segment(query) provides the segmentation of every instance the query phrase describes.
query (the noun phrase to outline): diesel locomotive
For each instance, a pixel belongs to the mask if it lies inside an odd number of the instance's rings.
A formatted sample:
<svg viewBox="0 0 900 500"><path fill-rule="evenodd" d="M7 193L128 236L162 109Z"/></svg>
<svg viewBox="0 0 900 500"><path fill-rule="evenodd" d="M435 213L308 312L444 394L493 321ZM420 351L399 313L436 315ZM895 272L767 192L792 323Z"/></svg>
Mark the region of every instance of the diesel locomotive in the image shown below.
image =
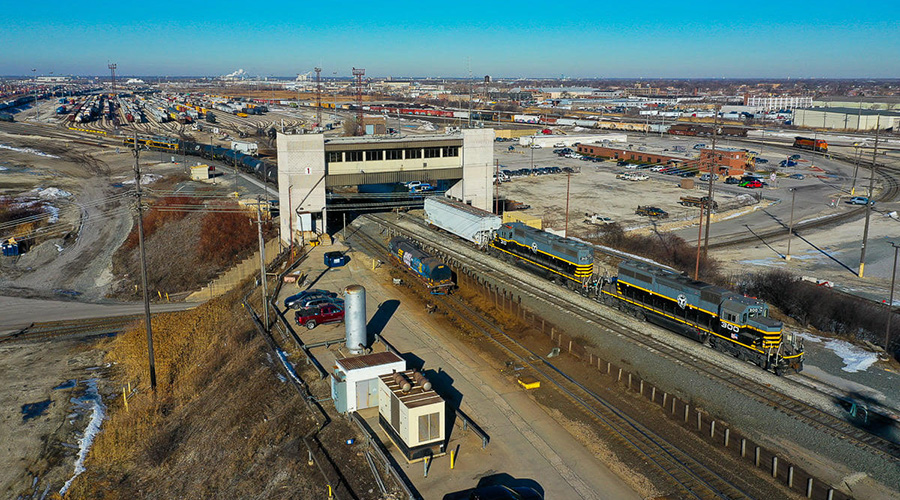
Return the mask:
<svg viewBox="0 0 900 500"><path fill-rule="evenodd" d="M617 277L607 280L599 290L602 301L634 315L743 360L752 362L764 369L773 371L778 375L790 372L800 372L803 367L803 340L792 338L785 342L782 322L769 317L768 305L764 301L742 295L718 286L694 280L687 276L648 263L626 260L619 264Z"/></svg>
<svg viewBox="0 0 900 500"><path fill-rule="evenodd" d="M423 282L432 294L439 295L446 294L455 286L451 269L438 259L433 257L415 246L407 238L395 237L389 241L389 250L393 258L403 267L407 268Z"/></svg>
<svg viewBox="0 0 900 500"><path fill-rule="evenodd" d="M520 222L510 222L501 224L489 246L496 254L507 259L513 259L536 273L572 289L580 288L591 279L593 274L594 256L593 248L586 244L537 229Z"/></svg>

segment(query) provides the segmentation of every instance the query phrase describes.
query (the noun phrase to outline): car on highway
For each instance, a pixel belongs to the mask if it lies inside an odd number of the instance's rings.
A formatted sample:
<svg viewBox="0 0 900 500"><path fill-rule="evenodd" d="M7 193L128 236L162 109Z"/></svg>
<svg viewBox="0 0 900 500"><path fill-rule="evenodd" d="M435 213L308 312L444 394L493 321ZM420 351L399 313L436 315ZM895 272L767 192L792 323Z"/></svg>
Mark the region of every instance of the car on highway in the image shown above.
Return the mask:
<svg viewBox="0 0 900 500"><path fill-rule="evenodd" d="M875 205L875 201L863 196L856 196L849 199L846 203L854 205L866 205L868 204L873 206Z"/></svg>
<svg viewBox="0 0 900 500"><path fill-rule="evenodd" d="M342 305L332 304L323 304L301 309L295 313L295 321L300 326L305 326L308 330L314 329L317 325L344 321L344 309Z"/></svg>
<svg viewBox="0 0 900 500"><path fill-rule="evenodd" d="M309 300L318 298L321 299L333 299L337 298L337 293L326 290L318 289L313 289L311 290L306 290L294 295L287 297L284 301L284 307L292 309L298 309L302 307L302 304L308 302Z"/></svg>

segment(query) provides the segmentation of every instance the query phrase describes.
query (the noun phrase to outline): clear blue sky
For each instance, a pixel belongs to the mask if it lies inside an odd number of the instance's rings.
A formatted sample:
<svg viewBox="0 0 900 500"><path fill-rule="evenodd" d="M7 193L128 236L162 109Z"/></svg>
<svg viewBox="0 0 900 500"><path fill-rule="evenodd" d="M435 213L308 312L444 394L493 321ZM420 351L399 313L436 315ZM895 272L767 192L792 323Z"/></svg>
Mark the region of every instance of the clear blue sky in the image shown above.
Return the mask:
<svg viewBox="0 0 900 500"><path fill-rule="evenodd" d="M253 75L296 75L321 65L324 76L349 76L351 67L364 67L370 76L467 76L469 60L472 74L500 77L772 77L861 77L900 78L900 10L896 2L781 1L737 2L530 2L327 1L295 1L242 2L65 2L43 1L29 9L28 4L4 2L7 19L0 33L0 75L30 74L33 67L40 74L108 74L107 62L116 62L122 75L221 75L242 68Z"/></svg>

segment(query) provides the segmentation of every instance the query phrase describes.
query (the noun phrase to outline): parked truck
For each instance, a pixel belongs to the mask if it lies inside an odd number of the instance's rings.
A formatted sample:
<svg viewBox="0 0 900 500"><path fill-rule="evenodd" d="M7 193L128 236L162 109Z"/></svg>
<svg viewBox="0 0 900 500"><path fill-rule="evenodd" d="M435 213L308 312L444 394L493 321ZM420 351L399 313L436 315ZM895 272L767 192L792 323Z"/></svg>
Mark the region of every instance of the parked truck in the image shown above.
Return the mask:
<svg viewBox="0 0 900 500"><path fill-rule="evenodd" d="M684 196L686 197L681 197L679 203L684 206L693 207L697 207L710 208L710 201L708 196L699 197L689 196ZM716 201L713 200L711 204L712 210L716 210L718 205Z"/></svg>

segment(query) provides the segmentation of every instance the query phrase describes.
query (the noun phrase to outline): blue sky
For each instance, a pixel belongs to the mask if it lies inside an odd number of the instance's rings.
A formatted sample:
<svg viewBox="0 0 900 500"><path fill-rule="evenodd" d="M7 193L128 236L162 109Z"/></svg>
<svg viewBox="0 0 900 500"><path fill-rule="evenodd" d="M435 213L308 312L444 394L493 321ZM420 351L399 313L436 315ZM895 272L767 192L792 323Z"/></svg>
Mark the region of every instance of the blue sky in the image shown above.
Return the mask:
<svg viewBox="0 0 900 500"><path fill-rule="evenodd" d="M459 76L488 74L497 77L759 77L764 78L849 77L900 78L900 8L889 2L840 3L831 1L710 3L698 2L488 2L356 2L352 1L290 2L93 2L87 3L41 2L35 10L4 2L4 12L14 18L0 30L0 75L29 74L34 67L38 74L108 74L107 62L117 62L120 75L222 75L241 68L254 75L294 76L321 65L324 76L349 76L352 66L365 68L370 76Z"/></svg>

